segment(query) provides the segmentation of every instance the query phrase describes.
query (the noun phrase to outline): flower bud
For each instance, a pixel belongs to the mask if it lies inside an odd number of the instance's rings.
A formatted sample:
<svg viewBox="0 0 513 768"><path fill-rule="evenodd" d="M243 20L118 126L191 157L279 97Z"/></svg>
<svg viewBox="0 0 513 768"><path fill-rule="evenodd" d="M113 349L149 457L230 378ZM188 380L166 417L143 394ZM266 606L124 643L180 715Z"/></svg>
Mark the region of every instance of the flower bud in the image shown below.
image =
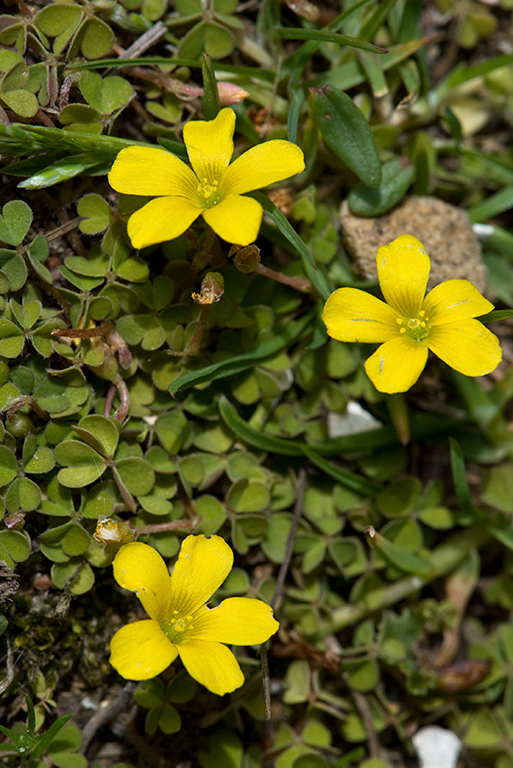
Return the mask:
<svg viewBox="0 0 513 768"><path fill-rule="evenodd" d="M224 107L234 105L240 103L249 96L249 93L239 86L233 83L218 81L217 84L220 102L220 106Z"/></svg>
<svg viewBox="0 0 513 768"><path fill-rule="evenodd" d="M193 293L192 297L195 302L202 305L209 305L218 302L224 293L224 280L221 274L217 272L208 272L202 280L201 289L200 293Z"/></svg>
<svg viewBox="0 0 513 768"><path fill-rule="evenodd" d="M248 246L240 248L235 254L234 259L234 266L241 272L247 274L255 271L260 263L260 249L255 245L253 244Z"/></svg>

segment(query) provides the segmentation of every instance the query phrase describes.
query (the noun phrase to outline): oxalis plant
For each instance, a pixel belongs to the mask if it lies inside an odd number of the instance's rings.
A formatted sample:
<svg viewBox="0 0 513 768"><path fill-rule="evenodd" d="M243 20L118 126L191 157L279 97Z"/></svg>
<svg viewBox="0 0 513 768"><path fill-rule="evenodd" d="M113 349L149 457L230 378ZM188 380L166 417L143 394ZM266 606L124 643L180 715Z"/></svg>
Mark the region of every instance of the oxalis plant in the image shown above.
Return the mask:
<svg viewBox="0 0 513 768"><path fill-rule="evenodd" d="M409 0L240 3L236 0L12 2L0 17L0 494L0 762L12 768L138 768L143 765L213 768L370 768L454 767L513 768L511 576L512 442L509 421L512 385L510 335L513 307L510 222L512 161L509 151L513 56L503 47L512 9L507 4L420 4Z"/></svg>

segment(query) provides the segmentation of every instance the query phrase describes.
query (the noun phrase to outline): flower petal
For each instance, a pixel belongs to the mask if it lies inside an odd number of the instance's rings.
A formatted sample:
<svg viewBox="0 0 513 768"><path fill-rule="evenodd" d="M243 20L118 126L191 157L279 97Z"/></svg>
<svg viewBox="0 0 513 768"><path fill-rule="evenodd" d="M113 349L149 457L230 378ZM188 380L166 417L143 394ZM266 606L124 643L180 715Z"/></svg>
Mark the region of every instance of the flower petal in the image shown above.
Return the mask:
<svg viewBox="0 0 513 768"><path fill-rule="evenodd" d="M283 140L271 140L250 148L230 164L223 177L220 192L223 196L229 194L242 194L290 177L304 170L305 166L303 152L299 147L291 142Z"/></svg>
<svg viewBox="0 0 513 768"><path fill-rule="evenodd" d="M448 365L458 371L468 376L478 376L487 374L494 370L502 359L502 351L497 337L480 322L476 320L470 319L453 325L449 324L434 327L427 341L429 348Z"/></svg>
<svg viewBox="0 0 513 768"><path fill-rule="evenodd" d="M183 136L191 164L200 182L210 184L215 181L220 182L221 178L228 166L234 150L233 136L235 128L235 112L230 108L225 108L220 111L215 119L210 121L203 121L197 120L186 123L183 130Z"/></svg>
<svg viewBox="0 0 513 768"><path fill-rule="evenodd" d="M155 620L143 620L125 626L116 632L110 643L111 653L110 662L122 677L131 680L144 680L152 678L159 674L171 664L178 654L176 648L166 637Z"/></svg>
<svg viewBox="0 0 513 768"><path fill-rule="evenodd" d="M279 624L273 617L273 610L261 600L241 597L227 598L217 607L211 610L206 609L195 614L193 619L194 627L189 636L194 639L200 639L238 645L250 645L263 643L271 637L279 628Z"/></svg>
<svg viewBox="0 0 513 768"><path fill-rule="evenodd" d="M133 146L123 149L118 153L108 177L109 183L116 191L127 194L150 196L173 195L196 199L198 182L192 170L180 159L163 149L158 148Z"/></svg>
<svg viewBox="0 0 513 768"><path fill-rule="evenodd" d="M141 542L132 542L121 547L113 562L114 578L120 586L136 593L149 616L157 621L162 621L165 617L169 605L170 591L170 577L168 569L161 555L152 547Z"/></svg>
<svg viewBox="0 0 513 768"><path fill-rule="evenodd" d="M414 237L410 235L402 235L389 244L378 249L377 258L378 278L383 295L388 304L406 317L415 317L422 307L430 270L430 261L422 244Z"/></svg>
<svg viewBox="0 0 513 768"><path fill-rule="evenodd" d="M203 218L220 237L230 243L245 246L255 241L258 235L262 217L262 208L260 204L251 198L235 195L230 195L213 208L202 211Z"/></svg>
<svg viewBox="0 0 513 768"><path fill-rule="evenodd" d="M417 380L426 364L428 353L428 345L403 337L399 337L383 343L365 363L365 369L369 377L378 391L390 394L407 391Z"/></svg>
<svg viewBox="0 0 513 768"><path fill-rule="evenodd" d="M429 292L425 299L423 307L429 320L430 325L439 325L447 323L452 323L461 319L474 318L494 310L493 304L483 297L476 287L469 281L461 279L452 279L439 284Z"/></svg>
<svg viewBox="0 0 513 768"><path fill-rule="evenodd" d="M171 575L171 589L170 604L182 616L192 614L205 603L225 580L233 565L233 552L227 543L220 537L215 535L209 538L203 535L189 535L182 543L178 559Z"/></svg>
<svg viewBox="0 0 513 768"><path fill-rule="evenodd" d="M361 290L352 288L340 288L330 295L325 305L322 317L327 327L327 332L331 337L343 342L384 342L398 335L399 331L396 312L386 304L372 295Z"/></svg>
<svg viewBox="0 0 513 768"><path fill-rule="evenodd" d="M183 663L190 675L209 690L218 695L224 695L240 687L244 682L244 676L234 655L229 649L219 643L202 640L194 640L178 646L178 652Z"/></svg>
<svg viewBox="0 0 513 768"><path fill-rule="evenodd" d="M199 206L182 197L161 197L149 202L131 216L128 223L128 233L134 248L140 249L144 247L176 238L183 233L202 212Z"/></svg>

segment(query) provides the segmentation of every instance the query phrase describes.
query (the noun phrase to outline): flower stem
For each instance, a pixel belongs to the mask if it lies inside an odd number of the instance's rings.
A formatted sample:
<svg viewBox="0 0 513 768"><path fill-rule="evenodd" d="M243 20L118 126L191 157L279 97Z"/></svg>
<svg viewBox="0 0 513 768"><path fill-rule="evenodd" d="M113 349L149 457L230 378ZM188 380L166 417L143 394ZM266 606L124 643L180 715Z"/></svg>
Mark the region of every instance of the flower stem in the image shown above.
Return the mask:
<svg viewBox="0 0 513 768"><path fill-rule="evenodd" d="M267 267L261 264L260 264L255 268L255 272L278 282L289 286L304 293L312 293L312 288L311 283L307 279L300 277L288 276Z"/></svg>

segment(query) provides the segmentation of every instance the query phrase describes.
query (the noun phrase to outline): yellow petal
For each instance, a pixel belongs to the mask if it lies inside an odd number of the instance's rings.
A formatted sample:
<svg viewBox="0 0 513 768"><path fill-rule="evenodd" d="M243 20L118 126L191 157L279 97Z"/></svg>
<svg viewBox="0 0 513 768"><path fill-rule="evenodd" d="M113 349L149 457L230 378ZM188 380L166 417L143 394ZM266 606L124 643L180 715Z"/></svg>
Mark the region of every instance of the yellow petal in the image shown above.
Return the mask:
<svg viewBox="0 0 513 768"><path fill-rule="evenodd" d="M433 329L427 340L428 347L446 363L456 370L468 376L478 376L487 374L494 370L502 359L502 353L498 338L481 323L476 320L470 319L453 325L449 324L437 326Z"/></svg>
<svg viewBox="0 0 513 768"><path fill-rule="evenodd" d="M203 211L202 214L205 220L220 237L230 243L245 246L255 241L258 235L262 217L262 208L260 204L251 198L235 195L230 195L214 207Z"/></svg>
<svg viewBox="0 0 513 768"><path fill-rule="evenodd" d="M178 652L183 663L190 675L209 690L218 695L224 695L240 687L244 682L244 677L236 658L230 650L219 643L202 640L194 640L178 646Z"/></svg>
<svg viewBox="0 0 513 768"><path fill-rule="evenodd" d="M383 342L395 337L399 331L399 326L397 322L397 314L386 304L372 295L361 290L350 288L340 288L330 295L325 305L322 317L327 327L327 331L330 336L340 341L351 342Z"/></svg>
<svg viewBox="0 0 513 768"><path fill-rule="evenodd" d="M168 569L161 555L153 548L141 542L133 542L123 546L118 552L113 562L114 578L120 586L136 593L149 616L157 621L162 621L165 617L169 606L170 590L170 577Z"/></svg>
<svg viewBox="0 0 513 768"><path fill-rule="evenodd" d="M271 637L279 628L279 623L274 619L272 608L262 601L249 598L236 597L226 599L217 607L211 610L205 609L194 615L193 621L194 629L189 632L191 639L202 639L236 645L250 645L263 643Z"/></svg>
<svg viewBox="0 0 513 768"><path fill-rule="evenodd" d="M428 351L426 344L403 337L398 337L384 343L365 363L365 369L369 377L378 391L390 394L407 391L418 379L427 361Z"/></svg>
<svg viewBox="0 0 513 768"><path fill-rule="evenodd" d="M182 543L178 559L171 575L171 590L170 605L182 616L193 614L201 606L205 604L226 578L233 566L233 552L226 542L219 536L213 536L209 538L203 535L190 535Z"/></svg>
<svg viewBox="0 0 513 768"><path fill-rule="evenodd" d="M416 316L423 304L430 268L430 261L422 244L414 237L410 235L402 235L388 245L379 248L377 254L378 277L381 289L385 299L393 308L406 317Z"/></svg>
<svg viewBox="0 0 513 768"><path fill-rule="evenodd" d="M118 154L108 177L109 183L116 191L126 194L150 196L173 195L195 199L198 182L192 170L181 160L163 149L158 148L133 146L122 149Z"/></svg>
<svg viewBox="0 0 513 768"><path fill-rule="evenodd" d="M224 175L220 189L221 195L234 194L242 194L290 177L304 170L305 166L303 152L299 147L291 142L283 140L271 140L249 149L240 156L229 166Z"/></svg>
<svg viewBox="0 0 513 768"><path fill-rule="evenodd" d="M169 666L177 656L177 649L166 637L155 620L143 620L123 627L115 633L110 643L111 653L110 662L122 677L131 680L144 680L152 678L159 674Z"/></svg>
<svg viewBox="0 0 513 768"><path fill-rule="evenodd" d="M423 307L429 320L430 325L439 325L476 317L483 315L493 310L493 304L483 297L476 287L469 281L461 279L451 279L438 285L430 291L426 297Z"/></svg>
<svg viewBox="0 0 513 768"><path fill-rule="evenodd" d="M235 128L235 112L230 108L225 108L220 111L215 119L210 121L191 121L185 124L183 131L183 136L191 164L200 182L211 184L216 181L220 182L222 176L228 166L234 150L233 136Z"/></svg>
<svg viewBox="0 0 513 768"><path fill-rule="evenodd" d="M161 197L149 202L131 216L128 223L128 233L134 248L140 249L150 245L173 239L184 233L202 211L199 206L182 197Z"/></svg>

